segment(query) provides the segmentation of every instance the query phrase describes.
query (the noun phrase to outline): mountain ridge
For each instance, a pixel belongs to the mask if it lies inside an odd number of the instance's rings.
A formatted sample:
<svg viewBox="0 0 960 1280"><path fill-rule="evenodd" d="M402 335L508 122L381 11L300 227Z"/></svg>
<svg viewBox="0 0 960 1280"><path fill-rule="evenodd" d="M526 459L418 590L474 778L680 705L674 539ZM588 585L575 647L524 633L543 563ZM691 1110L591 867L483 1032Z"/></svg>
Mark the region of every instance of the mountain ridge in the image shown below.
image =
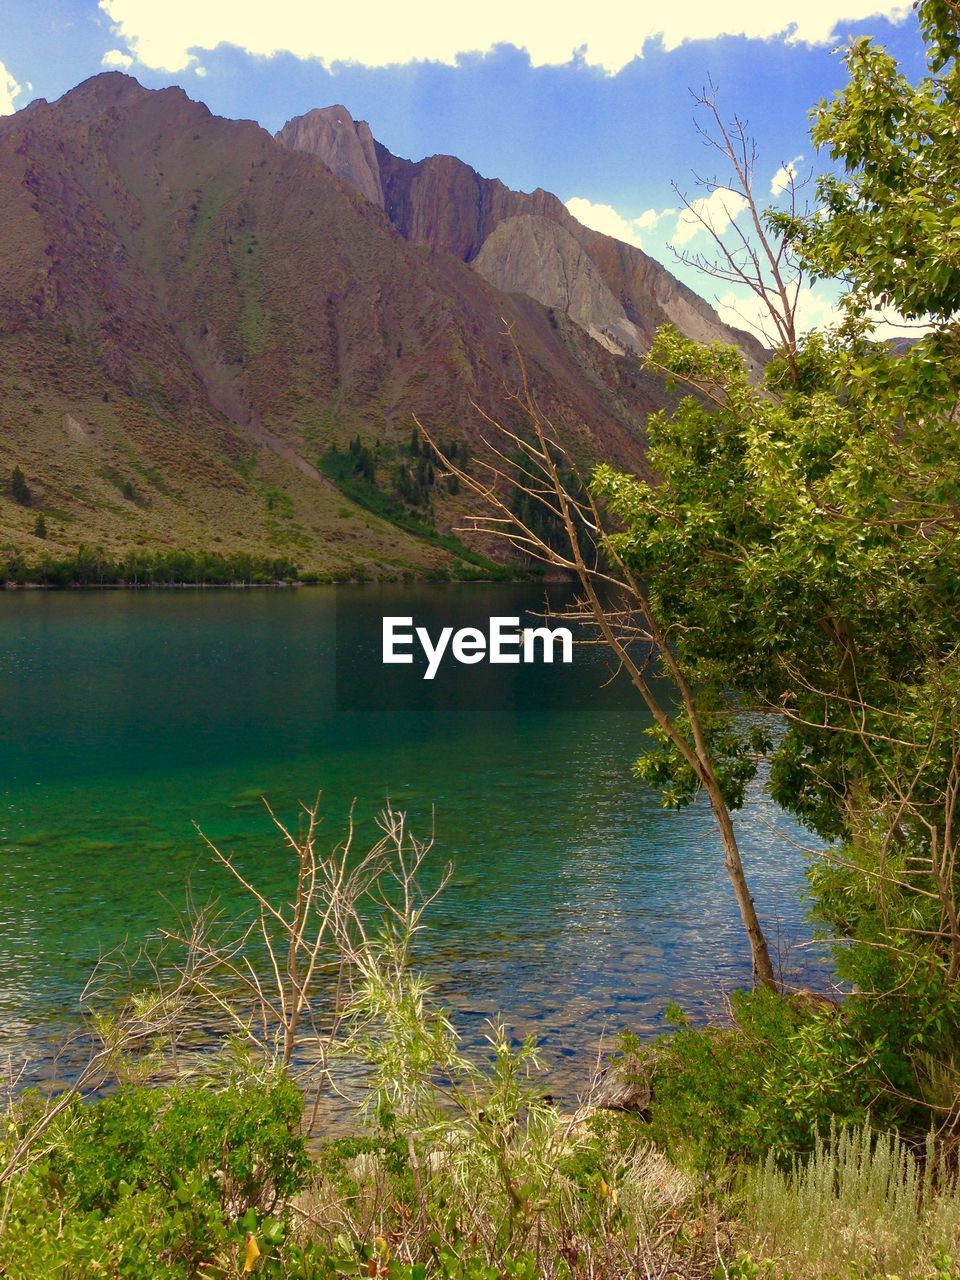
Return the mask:
<svg viewBox="0 0 960 1280"><path fill-rule="evenodd" d="M759 368L766 358L762 346L752 335L722 322L713 308L641 249L582 225L557 196L539 187L529 193L513 191L498 179L485 178L458 157L438 154L414 162L394 155L379 142L375 142L376 171L367 153L361 162L345 165L329 139L372 136L367 121L354 121L344 106L317 109L287 122L274 136L284 145L315 154L359 190L375 182L387 215L407 241L427 244L473 265L502 290L525 293L548 305L561 308L598 341L623 351L645 352L660 324L673 323L689 336L705 342L724 341L739 346L751 368ZM610 295L592 289L599 308L592 316L582 303L571 310L570 296L557 287L550 291L538 277L531 227L512 220L530 216L554 223L578 244ZM559 248L559 236L547 248L549 257L571 257ZM502 228L507 221L520 240L514 244ZM482 252L497 233L497 251Z"/></svg>

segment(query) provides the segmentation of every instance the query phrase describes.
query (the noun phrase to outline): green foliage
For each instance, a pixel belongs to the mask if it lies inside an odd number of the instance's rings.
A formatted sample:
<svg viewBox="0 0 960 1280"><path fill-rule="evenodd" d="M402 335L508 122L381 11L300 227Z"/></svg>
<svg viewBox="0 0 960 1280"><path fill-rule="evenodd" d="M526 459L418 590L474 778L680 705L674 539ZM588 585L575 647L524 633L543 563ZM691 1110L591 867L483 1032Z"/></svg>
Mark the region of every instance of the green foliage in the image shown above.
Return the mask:
<svg viewBox="0 0 960 1280"><path fill-rule="evenodd" d="M349 466L353 476L362 477L371 483L375 482L376 462L374 452L370 447L363 444L358 434L350 442L348 451L349 457ZM331 456L331 466L335 465L338 461L337 455L338 451L334 448L329 451Z"/></svg>
<svg viewBox="0 0 960 1280"><path fill-rule="evenodd" d="M282 1271L266 1273L281 1275L287 1280L337 1280L341 1277L355 1277L360 1280L379 1275L385 1280L454 1280L540 1280L542 1274L533 1253L523 1253L518 1256L504 1255L493 1264L467 1242L457 1240L454 1244L441 1244L438 1238L425 1261L403 1261L389 1256L389 1248L353 1239L341 1233L329 1246L312 1240L285 1250ZM562 1267L556 1274L566 1280L570 1272Z"/></svg>
<svg viewBox="0 0 960 1280"><path fill-rule="evenodd" d="M359 958L340 1053L361 1066L368 1091L362 1110L372 1128L371 1140L333 1141L321 1152L309 1212L317 1223L355 1224L347 1231L320 1225L314 1244L335 1256L357 1248L369 1259L361 1223L377 1221L382 1232L375 1260L386 1275L570 1277L587 1274L591 1258L604 1258L599 1274L612 1278L653 1262L668 1215L693 1197L691 1183L650 1148L634 1116L564 1116L543 1093L534 1041L512 1042L502 1025L491 1024L485 1054L467 1056L445 1009L434 1001L429 985L410 965L410 945L419 930L425 899L405 889L404 897L411 905L366 941ZM389 1260L390 1241L402 1242L410 1272Z"/></svg>
<svg viewBox="0 0 960 1280"><path fill-rule="evenodd" d="M643 1266L667 1259L652 1242L666 1231L677 1254L688 1258L698 1256L697 1234L679 1240L674 1224L685 1210L692 1224L698 1211L692 1182L651 1149L635 1116L602 1114L564 1118L542 1104L487 1116L486 1103L496 1104L497 1085L477 1073L478 1094L463 1107L467 1096L454 1089L454 1107L429 1115L419 1110L420 1126L410 1125L411 1116L390 1116L389 1138L380 1130L368 1141L354 1138L327 1143L318 1156L318 1176L305 1206L317 1225L303 1252L318 1274L364 1275L369 1261L377 1263L377 1274L401 1277L553 1277L564 1280L589 1274L618 1278L640 1259ZM380 1234L369 1244L360 1224L376 1220Z"/></svg>
<svg viewBox="0 0 960 1280"><path fill-rule="evenodd" d="M414 1190L409 1160L409 1151L406 1142L385 1130L374 1134L358 1134L326 1141L316 1156L316 1168L321 1178L326 1180L343 1196L357 1196L360 1192L361 1179L356 1170L358 1160L384 1170L390 1177L402 1203L411 1202Z"/></svg>
<svg viewBox="0 0 960 1280"><path fill-rule="evenodd" d="M722 722L730 688L756 693L768 709L788 708L791 720L773 758L772 787L775 797L829 839L850 832L849 790L853 777L863 792L882 774L894 750L853 736L860 723L848 699L854 684L867 708L867 731L888 732L891 714L915 702L930 676L930 656L951 654L960 637L960 537L942 519L942 502L960 483L960 453L945 455L941 433L921 417L909 357L898 359L884 346L868 349L872 369L889 373L892 383L881 397L878 376L871 378L872 404L862 402L857 384L840 394L837 373L849 356L843 340L812 337L799 354L807 389L775 398L750 384L735 351L703 348L666 329L656 339L651 359L711 390L713 409L692 396L649 422L650 461L661 478L655 486L601 467L594 484L624 522L624 531L610 539L619 555L648 582L653 608L676 625L678 654L723 736L717 747L732 776L734 796L757 746ZM925 517L931 522L928 538L914 536ZM676 773L680 795L690 782Z"/></svg>
<svg viewBox="0 0 960 1280"><path fill-rule="evenodd" d="M124 585L172 585L176 584L221 585L240 583L261 584L296 581L299 575L296 565L284 559L252 556L245 553L222 554L184 551L129 552L120 560L111 560L102 549L81 546L74 554L62 558L44 557L32 566L20 555L0 556L0 583L22 584L33 583L54 587Z"/></svg>
<svg viewBox="0 0 960 1280"><path fill-rule="evenodd" d="M549 547L562 552L569 551L569 540L563 520L552 507L543 503L530 490L528 470L529 460L523 451L518 448L512 451L509 460L515 470L516 486L511 496L511 509L518 519L518 523L539 538ZM560 478L566 492L576 501L583 501L586 497L583 484L577 472L566 466L562 470Z"/></svg>
<svg viewBox="0 0 960 1280"><path fill-rule="evenodd" d="M817 216L780 220L784 230L793 237L809 267L820 275L844 277L851 287L845 302L852 315L861 315L879 301L914 319L931 315L948 322L955 312L960 280L960 217L956 213L960 188L960 70L957 65L958 25L955 6L940 0L924 0L919 6L921 28L928 42L928 63L932 73L913 85L899 69L893 57L866 37L853 42L845 56L849 80L832 101L819 104L812 133L814 142L842 165L842 171L829 173L819 180Z"/></svg>
<svg viewBox="0 0 960 1280"><path fill-rule="evenodd" d="M45 539L47 535L47 530L45 518L42 512L37 514L34 526L34 536L41 539Z"/></svg>
<svg viewBox="0 0 960 1280"><path fill-rule="evenodd" d="M268 1088L235 1086L221 1092L193 1084L164 1089L130 1088L95 1102L75 1101L58 1120L46 1155L16 1183L4 1236L4 1274L16 1280L39 1280L40 1276L109 1274L136 1280L150 1280L159 1274L193 1279L198 1268L241 1247L246 1229L270 1232L270 1214L305 1183L309 1166L300 1132L302 1100L294 1085L281 1079Z"/></svg>
<svg viewBox="0 0 960 1280"><path fill-rule="evenodd" d="M885 920L883 907L870 892L872 877L859 877L845 865L833 866L826 861L814 877L816 916L824 918L839 898L838 914L853 937L848 944L836 948L837 966L842 977L855 986L856 994L845 1000L844 1023L869 1058L878 1093L877 1114L915 1135L930 1123L930 1106L939 1115L951 1109L960 1085L960 1061L956 1052L960 1037L960 994L955 983L947 981L936 944L922 929L923 914L909 912L910 893L906 903L895 893ZM930 916L930 898L922 901Z"/></svg>
<svg viewBox="0 0 960 1280"><path fill-rule="evenodd" d="M853 1101L875 1094L876 1106L908 1130L925 1127L924 1106L948 1108L959 1084L955 1046L960 1036L960 873L955 798L960 752L960 447L955 408L960 390L960 347L954 315L960 290L960 82L956 7L925 0L918 6L932 74L912 86L885 52L864 39L847 53L848 85L816 115L813 140L843 166L821 179L815 210L800 219L770 213L772 229L791 240L807 271L847 281L844 323L774 354L761 386L753 384L736 350L691 342L669 327L659 331L648 362L691 390L676 408L648 421L649 456L656 484L600 467L593 488L622 523L609 547L648 588L652 609L674 639L677 661L704 707L704 734L717 759L727 804L736 808L760 756L769 755L768 789L775 800L835 846L812 865L811 913L836 947L837 967L856 992L845 1001L837 1044L813 1055L797 1079L815 1088L817 1070L824 1071L822 1099L834 1098L838 1063L848 1062ZM681 752L658 729L655 750L638 764L638 776L659 788L665 803L683 805L697 793L698 779ZM933 324L920 341L898 348L872 339L869 312L879 301ZM724 1040L676 1037L679 1048L734 1051ZM804 1136L786 1129L756 1138L784 1150ZM774 732L744 713L750 706L781 722ZM733 1128L714 1145L744 1151L742 1136ZM807 1137L829 1112L811 1101Z"/></svg>
<svg viewBox="0 0 960 1280"><path fill-rule="evenodd" d="M865 1116L877 1079L861 1069L859 1046L840 1011L809 1007L761 988L753 993L735 992L731 1000L736 1023L733 1027L681 1027L646 1051L639 1059L653 1087L648 1135L676 1161L716 1172L732 1159L763 1160L769 1152L780 1161L813 1148L818 1132L827 1130L836 1118L855 1123ZM633 1056L639 1046L623 1046Z"/></svg>
<svg viewBox="0 0 960 1280"><path fill-rule="evenodd" d="M264 491L264 501L268 512L274 513L283 519L292 519L295 510L293 502L287 493L280 490L271 488Z"/></svg>
<svg viewBox="0 0 960 1280"><path fill-rule="evenodd" d="M913 1150L893 1135L875 1132L865 1125L859 1128L831 1129L829 1136L819 1139L810 1157L781 1170L772 1159L746 1170L736 1199L743 1226L741 1236L751 1253L765 1258L748 1269L750 1255L741 1256L734 1274L742 1276L788 1273L797 1280L813 1280L827 1273L841 1280L862 1280L866 1277L913 1276L931 1280L954 1280L959 1271L951 1255L960 1243L960 1205L955 1176L938 1156L931 1136L922 1151Z"/></svg>
<svg viewBox="0 0 960 1280"><path fill-rule="evenodd" d="M736 718L730 706L724 704L714 691L706 688L698 696L699 726L714 765L715 773L728 808L734 811L742 807L747 785L756 776L758 759L771 748L770 732L764 724L751 724L743 717ZM634 775L644 783L658 790L663 807L681 809L694 800L701 790L701 780L662 728L655 724L644 731L654 746L638 758L634 766ZM693 735L688 716L681 710L674 718L674 727L692 747Z"/></svg>
<svg viewBox="0 0 960 1280"><path fill-rule="evenodd" d="M435 481L431 462L421 452L416 467L411 471L404 463L392 469L392 490L378 485L374 454L355 437L346 453L331 445L319 462L319 468L336 484L342 493L362 508L430 544L448 552L462 562L459 576L503 579L513 576L504 567L469 549L455 535L440 533L428 519L411 513L410 508L424 505L427 488Z"/></svg>
<svg viewBox="0 0 960 1280"><path fill-rule="evenodd" d="M433 464L423 453L418 453L415 465L409 466L401 462L395 469L393 475L393 486L396 493L410 506L429 506L430 492L435 483L435 472Z"/></svg>

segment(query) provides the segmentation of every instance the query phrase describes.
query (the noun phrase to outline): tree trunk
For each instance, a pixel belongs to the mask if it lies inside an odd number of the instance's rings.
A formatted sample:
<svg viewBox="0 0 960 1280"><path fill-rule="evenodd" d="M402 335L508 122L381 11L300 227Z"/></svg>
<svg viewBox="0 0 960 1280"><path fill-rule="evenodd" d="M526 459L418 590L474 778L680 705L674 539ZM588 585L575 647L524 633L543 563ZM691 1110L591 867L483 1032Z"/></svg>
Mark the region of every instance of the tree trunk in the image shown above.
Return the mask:
<svg viewBox="0 0 960 1280"><path fill-rule="evenodd" d="M753 898L748 887L740 853L729 811L715 779L709 775L703 779L723 846L726 870L736 897L742 921L750 943L755 977L761 985L775 991L779 989L766 939L758 918Z"/></svg>

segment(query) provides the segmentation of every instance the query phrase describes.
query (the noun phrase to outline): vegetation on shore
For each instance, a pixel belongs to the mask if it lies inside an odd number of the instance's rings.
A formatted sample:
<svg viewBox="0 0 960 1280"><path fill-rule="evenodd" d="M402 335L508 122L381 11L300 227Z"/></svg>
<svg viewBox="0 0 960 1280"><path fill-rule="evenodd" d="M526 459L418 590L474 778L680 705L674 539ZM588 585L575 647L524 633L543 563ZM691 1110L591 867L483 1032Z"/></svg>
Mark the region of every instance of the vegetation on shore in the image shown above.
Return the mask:
<svg viewBox="0 0 960 1280"><path fill-rule="evenodd" d="M291 583L301 580L297 566L289 560L246 555L186 552L131 553L118 560L111 559L101 549L81 547L75 554L61 558L45 557L31 564L18 554L0 557L0 586L18 586L35 585L52 587L97 586L205 585Z"/></svg>
<svg viewBox="0 0 960 1280"><path fill-rule="evenodd" d="M473 567L477 576L490 580L510 579L518 575L517 567L498 564L468 547L454 534L441 532L435 525L431 508L431 492L439 487L451 494L459 493L459 482L454 475L438 476L439 461L429 456L429 446L420 442L416 430L407 446L389 450L378 441L374 449L362 443L359 436L354 437L345 451L331 446L320 461L320 468L326 476L335 482L342 493L362 508L433 546L445 551L459 560L458 573L467 576ZM451 441L444 447L457 457L457 445Z"/></svg>
<svg viewBox="0 0 960 1280"><path fill-rule="evenodd" d="M501 565L464 544L457 536L437 529L431 496L438 487L453 495L459 490L455 477L438 478L434 462L415 432L409 444L395 448L378 442L374 449L362 443L357 435L343 451L331 445L320 461L320 469L353 505L445 556L416 570L383 564L379 571L358 564L325 573L306 569L295 556L258 555L243 551L222 552L177 549L131 550L114 556L102 548L83 545L66 555L44 551L32 558L17 548L0 548L0 586L40 585L48 587L103 586L212 585L367 581L373 578L420 577L429 580L512 580L531 572L515 565ZM12 502L30 508L35 499L20 466L14 467L6 487ZM281 518L290 516L290 500L281 493L272 490L266 494L267 507ZM49 534L46 515L39 509L34 520L33 537L43 543ZM456 457L457 444L448 440L444 446ZM132 489L126 496L133 502L137 496Z"/></svg>
<svg viewBox="0 0 960 1280"><path fill-rule="evenodd" d="M119 586L136 587L181 586L278 585L361 582L422 579L429 581L491 581L514 580L523 575L517 570L499 565L464 549L460 559L418 574L410 570L385 570L375 575L359 566L326 574L302 571L295 562L284 558L254 556L243 553L224 554L204 552L172 551L129 553L117 559L110 558L102 549L81 547L73 554L63 557L44 556L35 561L28 561L20 553L0 554L0 587L40 586L54 588ZM446 539L451 545L445 548L454 554L454 539ZM436 534L437 546L445 539Z"/></svg>
<svg viewBox="0 0 960 1280"><path fill-rule="evenodd" d="M919 1127L896 1136L883 1101L867 1121L855 1091L831 1090L823 1075L822 1045L837 1030L836 1013L761 989L738 998L729 1026L686 1027L650 1046L624 1040L612 1073L588 1079L580 1102L561 1106L549 1095L533 1039L517 1043L501 1023L490 1023L485 1054L466 1055L448 1014L415 964L417 941L435 894L423 894L418 876L431 847L412 836L400 812L382 815L383 838L365 854L352 849L352 832L329 854L317 849L318 810L310 808L296 832L279 827L292 860L288 901L267 899L227 855L210 845L212 856L248 893L249 916L227 923L211 908L192 912L118 991L115 964L90 991L83 1034L95 1048L77 1083L54 1097L11 1091L0 1135L0 1273L14 1280L103 1275L129 1278L263 1275L299 1280L342 1276L458 1280L657 1276L687 1280L759 1277L946 1280L960 1273L960 1209L954 1148L944 1134ZM340 1106L340 1123L331 1130L322 1118L332 1101Z"/></svg>

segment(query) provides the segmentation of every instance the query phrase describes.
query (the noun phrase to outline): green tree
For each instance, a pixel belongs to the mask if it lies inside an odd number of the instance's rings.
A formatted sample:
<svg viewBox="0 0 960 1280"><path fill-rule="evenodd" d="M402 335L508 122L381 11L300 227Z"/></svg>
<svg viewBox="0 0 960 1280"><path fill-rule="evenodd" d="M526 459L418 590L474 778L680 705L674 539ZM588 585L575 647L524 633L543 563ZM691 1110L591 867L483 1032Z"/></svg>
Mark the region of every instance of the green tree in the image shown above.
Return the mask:
<svg viewBox="0 0 960 1280"><path fill-rule="evenodd" d="M849 81L833 100L821 102L814 113L813 140L839 166L819 179L816 216L780 217L779 226L791 237L810 269L820 275L842 277L849 285L845 303L852 314L862 315L877 304L894 306L906 317L950 325L960 294L960 136L957 129L960 88L957 8L946 0L924 0L919 6L920 25L927 42L928 74L913 85L888 52L866 37L853 42L845 57Z"/></svg>
<svg viewBox="0 0 960 1280"><path fill-rule="evenodd" d="M653 483L601 466L585 499L570 491L556 430L528 403L533 440L506 433L510 442L478 479L456 473L495 513L477 527L507 533L516 547L580 577L587 617L630 676L651 711L653 746L636 770L670 804L683 805L704 791L710 800L759 973L764 944L729 820L764 757L774 798L835 845L821 857L813 877L815 909L831 936L847 940L837 951L841 971L863 990L843 1011L856 1069L905 1106L931 1100L933 1077L960 1085L953 1047L960 1041L960 894L957 811L960 788L960 443L954 412L960 393L960 345L953 313L960 290L958 39L953 6L925 0L918 12L929 45L931 74L914 88L870 42L856 41L848 53L849 84L817 112L813 136L845 169L820 180L815 208L803 215L791 181L787 211L763 211L754 195L755 150L740 121L725 123L712 92L700 97L704 131L728 171L709 187L738 195L746 231L735 225L730 243L708 226L716 253L695 265L750 289L766 311L775 352L758 383L735 348L698 345L667 327L655 341L646 366L689 391L676 408L647 422ZM825 332L802 335L795 316L804 278L825 274L848 282L843 321ZM930 324L915 343L896 347L873 337L871 309L882 302ZM539 532L529 510L539 506L564 527L566 551L556 550ZM664 704L650 683L652 674L671 679L677 700ZM510 447L524 454L519 474L508 466ZM497 497L510 485L518 496L511 505Z"/></svg>
<svg viewBox="0 0 960 1280"><path fill-rule="evenodd" d="M18 465L13 468L9 484L10 494L14 501L22 505L29 505L32 499L32 494L21 467Z"/></svg>
<svg viewBox="0 0 960 1280"><path fill-rule="evenodd" d="M960 293L960 84L956 22L946 5L919 5L932 73L912 86L885 51L859 40L847 52L848 85L815 113L814 140L843 166L819 180L817 206L808 214L768 212L759 231L777 261L783 236L801 272L845 280L844 319L829 331L801 336L782 316L783 292L768 278L761 295L783 338L758 387L733 349L700 346L667 329L659 333L647 364L690 388L678 408L647 423L655 484L601 467L593 491L622 523L606 544L628 571L647 584L652 609L671 621L677 659L725 728L729 769L743 781L757 768L758 738L743 712L751 707L778 719L768 782L774 797L834 845L813 870L814 911L835 938L839 968L862 992L844 1007L878 1087L904 1107L923 1102L950 1114L960 1090L955 1048L960 1036L960 499L960 329L953 318ZM640 774L688 798L697 785L682 751L657 728L657 751L641 760ZM925 325L911 344L892 345L873 337L873 308L888 305Z"/></svg>
<svg viewBox="0 0 960 1280"><path fill-rule="evenodd" d="M42 512L37 514L34 527L34 535L38 538L45 539L47 535L46 521Z"/></svg>
<svg viewBox="0 0 960 1280"><path fill-rule="evenodd" d="M563 614L565 619L576 617L609 649L651 716L653 734L681 765L672 778L648 776L649 781L659 784L664 805L679 807L701 793L709 803L720 840L724 863L750 947L754 976L763 987L779 988L770 949L747 879L731 814L743 801L745 779L736 739L731 740L716 688L697 689L675 642L673 617L657 610L646 582L632 571L614 542L606 537L602 516L574 460L561 445L555 427L541 413L529 389L520 352L515 350L524 382L517 399L526 413L527 435L495 424L504 439L503 448L490 444L490 457L477 459L469 471L442 454L439 446L424 427L420 428L445 467L482 503L481 514L471 517L476 531L506 540L514 551L575 577L583 591L579 606ZM735 352L728 352L729 361L739 360Z"/></svg>

